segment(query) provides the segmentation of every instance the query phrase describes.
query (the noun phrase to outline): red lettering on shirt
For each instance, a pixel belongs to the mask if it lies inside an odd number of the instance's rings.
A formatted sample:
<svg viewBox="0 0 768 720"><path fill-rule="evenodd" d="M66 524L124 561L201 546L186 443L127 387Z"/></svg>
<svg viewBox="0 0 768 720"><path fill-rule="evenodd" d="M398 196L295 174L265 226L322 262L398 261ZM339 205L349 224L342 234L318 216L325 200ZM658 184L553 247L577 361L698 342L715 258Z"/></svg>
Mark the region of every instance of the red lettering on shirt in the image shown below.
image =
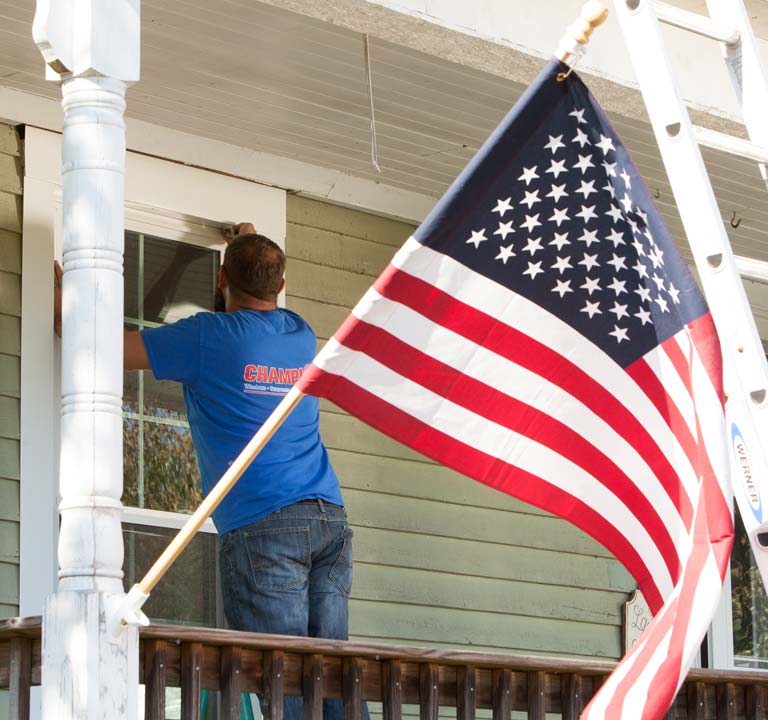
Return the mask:
<svg viewBox="0 0 768 720"><path fill-rule="evenodd" d="M250 364L246 366L244 372L244 380L247 382L254 382L256 379L257 366Z"/></svg>

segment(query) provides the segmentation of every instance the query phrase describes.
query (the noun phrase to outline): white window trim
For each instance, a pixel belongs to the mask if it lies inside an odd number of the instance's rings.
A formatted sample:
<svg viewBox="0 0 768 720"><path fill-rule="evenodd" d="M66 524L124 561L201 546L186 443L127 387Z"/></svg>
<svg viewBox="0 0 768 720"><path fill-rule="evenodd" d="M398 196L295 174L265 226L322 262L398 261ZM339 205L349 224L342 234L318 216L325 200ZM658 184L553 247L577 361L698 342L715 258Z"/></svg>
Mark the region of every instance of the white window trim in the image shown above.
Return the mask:
<svg viewBox="0 0 768 720"><path fill-rule="evenodd" d="M29 126L25 138L25 159L23 239L21 415L20 556L20 615L40 615L46 598L55 591L57 582L58 474L60 402L60 347L52 332L52 260L61 257L60 226L61 181L60 169L61 135ZM129 151L126 161L126 227L170 239L194 238L200 245L222 248L218 230L222 225L242 221L252 221L258 230L285 248L286 220L286 192L281 189L148 156ZM125 520L168 524L171 520L158 511L132 509L125 514ZM184 516L174 516L176 525L184 521Z"/></svg>

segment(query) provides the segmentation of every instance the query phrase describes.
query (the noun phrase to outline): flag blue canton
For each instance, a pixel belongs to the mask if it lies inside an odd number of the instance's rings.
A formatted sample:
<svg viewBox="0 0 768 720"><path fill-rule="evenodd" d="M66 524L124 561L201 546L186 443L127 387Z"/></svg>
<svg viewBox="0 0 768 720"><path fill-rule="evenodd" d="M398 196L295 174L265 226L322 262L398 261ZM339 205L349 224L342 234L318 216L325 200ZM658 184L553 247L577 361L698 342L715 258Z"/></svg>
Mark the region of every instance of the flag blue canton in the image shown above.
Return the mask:
<svg viewBox="0 0 768 720"><path fill-rule="evenodd" d="M545 71L500 125L416 233L416 239L538 304L591 340L624 368L707 311L705 301L673 242L632 161L601 109L575 74L560 82L555 79L562 66L553 60L550 74Z"/></svg>

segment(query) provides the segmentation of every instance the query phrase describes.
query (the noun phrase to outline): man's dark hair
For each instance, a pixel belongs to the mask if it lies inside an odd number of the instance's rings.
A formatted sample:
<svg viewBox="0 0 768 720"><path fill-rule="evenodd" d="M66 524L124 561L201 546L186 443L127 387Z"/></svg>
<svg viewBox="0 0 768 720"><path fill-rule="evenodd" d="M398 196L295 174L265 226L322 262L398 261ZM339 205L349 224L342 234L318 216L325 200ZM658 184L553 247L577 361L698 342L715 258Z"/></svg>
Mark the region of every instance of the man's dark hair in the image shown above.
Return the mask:
<svg viewBox="0 0 768 720"><path fill-rule="evenodd" d="M240 235L233 239L226 248L223 264L229 286L234 290L264 300L274 300L278 294L285 269L285 254L278 245L263 235L253 233Z"/></svg>

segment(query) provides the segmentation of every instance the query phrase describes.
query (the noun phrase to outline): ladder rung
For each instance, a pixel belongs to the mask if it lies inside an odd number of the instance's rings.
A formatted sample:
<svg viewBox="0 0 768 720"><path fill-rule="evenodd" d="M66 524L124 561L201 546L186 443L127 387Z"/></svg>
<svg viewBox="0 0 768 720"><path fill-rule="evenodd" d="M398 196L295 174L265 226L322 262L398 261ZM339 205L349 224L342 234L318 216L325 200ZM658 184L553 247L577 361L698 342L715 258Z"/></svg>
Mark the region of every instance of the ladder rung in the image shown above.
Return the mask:
<svg viewBox="0 0 768 720"><path fill-rule="evenodd" d="M768 163L768 148L749 141L734 137L724 133L693 125L694 132L697 140L701 145L753 160L760 163Z"/></svg>
<svg viewBox="0 0 768 720"><path fill-rule="evenodd" d="M653 4L657 17L660 21L730 45L738 43L740 39L739 31L712 20L710 17L691 12L670 4L656 0Z"/></svg>
<svg viewBox="0 0 768 720"><path fill-rule="evenodd" d="M745 278L765 284L768 284L768 262L762 261L752 258L736 255L734 255L735 264L741 276Z"/></svg>

